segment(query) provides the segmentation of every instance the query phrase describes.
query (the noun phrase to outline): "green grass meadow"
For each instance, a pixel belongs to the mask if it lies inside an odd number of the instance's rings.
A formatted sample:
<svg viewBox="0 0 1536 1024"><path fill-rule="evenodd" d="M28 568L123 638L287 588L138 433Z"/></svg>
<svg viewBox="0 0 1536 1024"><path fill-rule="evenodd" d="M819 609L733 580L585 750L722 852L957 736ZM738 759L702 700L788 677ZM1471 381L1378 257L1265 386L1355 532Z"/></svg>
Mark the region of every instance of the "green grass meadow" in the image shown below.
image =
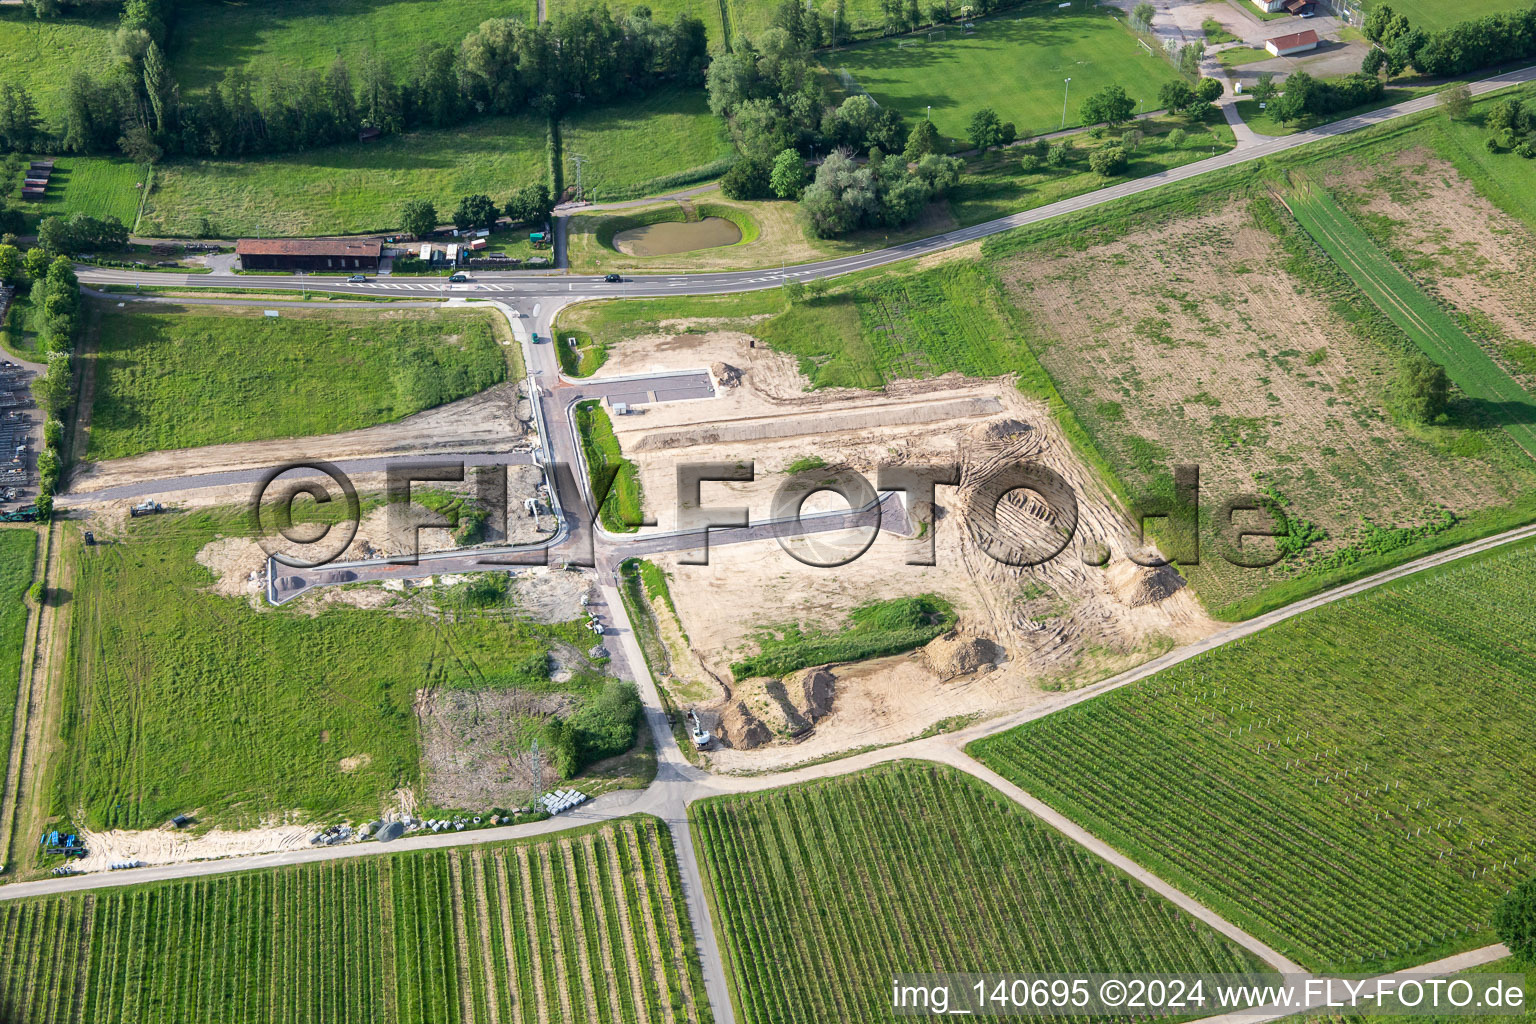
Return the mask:
<svg viewBox="0 0 1536 1024"><path fill-rule="evenodd" d="M32 527L14 528L0 529L0 765L9 766L27 621L31 610L26 594L33 580L39 543L39 532Z"/></svg>
<svg viewBox="0 0 1536 1024"><path fill-rule="evenodd" d="M220 237L354 233L397 230L400 208L408 199L430 199L445 222L463 195L483 192L502 202L515 189L546 176L546 124L541 118L529 117L490 117L456 128L392 136L367 144L350 143L307 152L247 159L167 162L159 167L138 233L148 236L197 237L206 216ZM722 173L729 147L720 124L709 112L701 94L662 90L636 104L582 112L562 123L568 184L575 185L574 153L587 157L584 180L602 198L618 198Z"/></svg>
<svg viewBox="0 0 1536 1024"><path fill-rule="evenodd" d="M576 155L583 156L582 183L587 199L596 202L629 199L720 176L729 167L734 151L722 120L711 115L703 90L662 90L618 106L583 110L561 122L565 182L568 188L577 184Z"/></svg>
<svg viewBox="0 0 1536 1024"><path fill-rule="evenodd" d="M600 401L590 400L579 403L575 413L576 424L594 495L599 487L599 474L616 467L617 472L606 498L599 511L599 519L604 529L614 533L634 532L643 513L643 501L637 466L624 456L607 411Z"/></svg>
<svg viewBox="0 0 1536 1024"><path fill-rule="evenodd" d="M51 131L59 130L63 113L63 95L70 78L77 70L95 72L107 66L113 59L111 38L117 24L116 11L88 17L69 15L40 19L19 5L0 6L0 83L27 88L37 105L42 122ZM96 7L106 13L108 7Z"/></svg>
<svg viewBox="0 0 1536 1024"><path fill-rule="evenodd" d="M247 535L248 514L230 510L130 519L123 534L88 548L69 530L66 553L75 565L74 604L54 801L55 814L82 813L92 827L154 828L175 814L197 810L203 819L241 828L294 810L310 818L376 815L389 792L418 780L417 725L412 703L420 688L519 688L537 692L582 692L595 682L553 683L547 669L548 636L584 644L578 623L537 627L502 608L453 607L430 614L393 608L361 609L340 602L314 608L257 609L243 597L224 597L209 590L217 578L195 558L211 540Z"/></svg>
<svg viewBox="0 0 1536 1024"><path fill-rule="evenodd" d="M281 437L326 434L386 422L479 392L506 379L508 367L496 322L488 311L283 309L279 318L266 318L258 307L158 307L152 311L103 309L98 316L99 345L88 457L97 461L160 450Z"/></svg>
<svg viewBox="0 0 1536 1024"><path fill-rule="evenodd" d="M1058 10L1054 4L1031 6L977 22L974 33L952 26L930 42L923 36L895 38L846 48L827 55L829 66L846 70L881 104L898 108L911 120L927 116L929 104L937 131L959 150L971 147L965 139L968 120L977 109L991 106L1004 121L1013 121L1022 137L1062 128L1065 79L1071 77L1065 120L1068 127L1082 124L1080 105L1092 93L1109 84L1119 85L1146 110L1155 109L1160 86L1179 77L1163 57L1149 55L1137 40L1111 13L1112 9L1076 0L1070 9Z"/></svg>
<svg viewBox="0 0 1536 1024"><path fill-rule="evenodd" d="M1388 0L1394 11L1407 16L1412 26L1432 32L1449 27L1461 22L1497 13L1522 9L1528 5L1529 0L1472 0L1468 2L1449 5L1431 0ZM1372 2L1363 5L1368 9L1376 5Z"/></svg>
<svg viewBox="0 0 1536 1024"><path fill-rule="evenodd" d="M1054 831L984 783L947 766L902 762L828 780L696 802L688 809L720 942L729 958L728 975L739 1021L752 1024L797 1020L878 1022L903 1020L891 1003L891 978L905 972L1246 972L1259 966L1249 955Z"/></svg>
<svg viewBox="0 0 1536 1024"><path fill-rule="evenodd" d="M1528 595L1536 584L1536 547L1525 543L1458 561L1302 615L1119 690L972 745L970 752L1162 877L1311 970L1368 973L1424 962L1492 942L1488 913L1507 888L1530 875L1536 848L1536 808L1527 797L1536 784L1536 655L1530 644L1536 620Z"/></svg>
<svg viewBox="0 0 1536 1024"><path fill-rule="evenodd" d="M266 1024L276 1021L391 1021L407 1024L496 1019L509 1024L532 1024L551 1019L601 1024L635 1024L665 1020L711 1022L669 830L655 817L635 816L554 836L454 850L395 851L364 857L0 903L0 933L17 941L0 967L0 1018L9 1021L132 1021Z"/></svg>
<svg viewBox="0 0 1536 1024"><path fill-rule="evenodd" d="M410 64L421 45L442 43L457 49L462 38L487 19L509 17L531 22L537 17L533 0L202 0L185 6L178 15L170 60L182 89L196 93L223 79L227 69L240 67L254 80L297 69L326 69L340 56L348 62L356 79L361 60L372 54L396 64Z"/></svg>

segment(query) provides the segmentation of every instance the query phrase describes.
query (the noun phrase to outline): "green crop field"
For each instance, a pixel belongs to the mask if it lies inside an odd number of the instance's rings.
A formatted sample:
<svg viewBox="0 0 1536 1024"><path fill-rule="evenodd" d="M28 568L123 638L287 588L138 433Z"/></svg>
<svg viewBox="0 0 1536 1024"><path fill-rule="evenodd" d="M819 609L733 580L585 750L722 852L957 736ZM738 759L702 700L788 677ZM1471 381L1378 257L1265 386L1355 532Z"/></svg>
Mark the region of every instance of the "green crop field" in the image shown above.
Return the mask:
<svg viewBox="0 0 1536 1024"><path fill-rule="evenodd" d="M145 181L147 168L117 157L55 157L55 168L49 183L49 194L41 201L19 201L14 205L30 219L56 215L65 216L77 212L98 218L110 216L116 217L131 230L137 213L140 191L137 185ZM15 190L11 194L19 199L19 179L4 185Z"/></svg>
<svg viewBox="0 0 1536 1024"><path fill-rule="evenodd" d="M505 1024L534 1024L554 1019L581 1024L711 1021L669 834L654 817L634 817L553 837L455 850L407 852L1 903L0 1019L19 1021L118 1020L176 1024L391 1020L403 1024L499 1020Z"/></svg>
<svg viewBox="0 0 1536 1024"><path fill-rule="evenodd" d="M1155 109L1159 88L1179 76L1163 58L1149 55L1130 32L1110 15L1111 8L1076 0L1072 8L1059 11L1054 4L1032 6L977 22L974 33L952 26L930 41L921 36L882 40L837 51L826 56L830 67L847 72L882 105L895 107L912 119L927 116L929 104L938 133L960 150L971 147L965 139L968 120L977 109L991 106L1003 120L1014 122L1021 137L1060 129L1066 78L1072 78L1065 119L1068 127L1081 124L1081 102L1103 86L1118 84L1146 110Z"/></svg>
<svg viewBox="0 0 1536 1024"><path fill-rule="evenodd" d="M1470 398L1478 402L1532 458L1536 460L1536 400L1498 366L1437 302L1425 293L1387 257L1319 184L1305 180L1287 196L1288 207L1306 230L1350 276L1364 293L1432 360L1444 367L1451 380Z"/></svg>
<svg viewBox="0 0 1536 1024"><path fill-rule="evenodd" d="M0 83L27 88L37 105L44 125L51 130L58 131L63 113L63 93L74 70L102 69L112 61L112 35L117 23L116 12L91 17L55 16L40 20L20 5L0 7Z"/></svg>
<svg viewBox="0 0 1536 1024"><path fill-rule="evenodd" d="M433 202L445 222L463 195L485 192L500 203L517 187L546 176L546 125L542 119L528 117L490 117L455 128L392 136L367 144L350 143L301 153L236 160L171 161L159 166L138 233L148 236L198 237L205 217L219 236L329 234L395 230L402 203L419 197ZM606 198L637 194L721 173L729 150L719 120L709 113L702 95L662 89L645 100L608 109L583 111L562 123L569 184L575 185L573 153L590 159L583 176Z"/></svg>
<svg viewBox="0 0 1536 1024"><path fill-rule="evenodd" d="M219 579L196 558L213 540L241 551L250 528L244 509L131 519L124 534L90 549L68 532L75 583L55 806L70 814L79 807L92 827L152 827L190 809L219 824L248 827L273 814L299 809L314 816L376 814L385 795L418 779L417 723L412 704L419 690L437 687L567 693L581 700L602 684L582 674L564 684L550 680L547 655L554 640L586 646L579 623L540 627L513 615L508 605L458 609L450 589L421 600L399 598L399 607L357 608L343 601L261 610L242 597L224 596L210 589Z"/></svg>
<svg viewBox="0 0 1536 1024"><path fill-rule="evenodd" d="M118 458L143 452L249 440L331 433L386 422L475 393L507 379L507 356L499 341L499 321L488 312L456 310L282 310L280 318L266 318L259 308L159 307L154 312L103 310L100 314L95 396L91 414L89 456L93 460Z"/></svg>
<svg viewBox="0 0 1536 1024"><path fill-rule="evenodd" d="M1528 543L1451 564L1302 615L1119 690L972 745L971 753L1180 888L1312 970L1362 972L1413 964L1489 943L1488 916L1496 898L1532 872L1536 849L1536 807L1527 797L1536 785L1536 611L1527 597L1536 585L1536 548Z"/></svg>
<svg viewBox="0 0 1536 1024"><path fill-rule="evenodd" d="M633 462L624 457L609 416L599 400L582 401L577 407L575 419L594 495L601 486L598 477L606 470L617 468L617 472L605 501L599 510L599 519L604 529L613 532L634 532L643 513L643 502L637 468Z"/></svg>
<svg viewBox="0 0 1536 1024"><path fill-rule="evenodd" d="M9 766L26 628L30 609L25 596L33 578L40 535L34 528L0 529L0 766Z"/></svg>
<svg viewBox="0 0 1536 1024"><path fill-rule="evenodd" d="M178 13L170 60L182 90L200 92L223 78L227 70L238 67L254 80L298 69L326 69L340 56L350 64L355 82L362 60L373 55L397 65L409 64L423 45L444 44L456 49L464 37L486 19L509 17L531 22L536 17L535 0L386 0L361 4L353 0L211 0L186 6Z"/></svg>
<svg viewBox="0 0 1536 1024"><path fill-rule="evenodd" d="M1257 966L1248 955L1087 853L981 782L948 767L905 762L826 781L694 803L689 812L715 909L715 926L727 954L739 1019L748 1024L796 1020L873 1022L899 1019L891 1009L890 980L899 972L1061 971L1242 972Z"/></svg>

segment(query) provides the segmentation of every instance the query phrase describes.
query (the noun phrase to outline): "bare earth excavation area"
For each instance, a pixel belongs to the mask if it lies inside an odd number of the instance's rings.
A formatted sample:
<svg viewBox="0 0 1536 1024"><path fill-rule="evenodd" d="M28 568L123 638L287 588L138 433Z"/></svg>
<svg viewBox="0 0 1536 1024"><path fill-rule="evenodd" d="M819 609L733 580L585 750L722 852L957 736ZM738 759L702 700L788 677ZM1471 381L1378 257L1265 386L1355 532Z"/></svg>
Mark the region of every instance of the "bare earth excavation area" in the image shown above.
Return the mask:
<svg viewBox="0 0 1536 1024"><path fill-rule="evenodd" d="M848 749L903 740L942 722L1004 712L1026 705L1044 690L1077 685L1215 629L1175 571L1140 567L1127 558L1136 544L1129 524L1092 474L1076 459L1042 405L1024 398L1009 380L971 380L954 375L893 385L880 393L841 389L809 392L791 357L751 345L747 334L715 331L634 339L616 349L605 374L713 365L716 378L733 380L714 401L661 405L613 421L626 455L638 464L647 511L664 531L675 526L674 467L680 461L754 464L754 482L705 484L704 505L750 507L753 519L769 518L774 492L794 469L853 469L873 481L880 466L959 464L960 486L940 489L934 509L914 509L918 534L905 538L883 531L864 555L838 569L805 565L773 542L712 543L707 566L685 565L681 552L653 558L668 575L677 618L660 602L651 602L672 661L674 701L718 714L724 748L711 755L712 766L729 771L780 767ZM941 596L959 613L954 630L915 652L794 673L790 678L733 678L732 663L757 651L757 631L784 624L834 632L850 611L870 602L927 594ZM1061 474L1075 492L1079 516L1074 538L1060 554L1033 568L1003 564L981 549L971 505L981 484L1007 465L1037 462ZM997 515L1001 532L1041 552L1059 546L1064 513L1024 490L1006 496ZM806 503L806 512L848 507L844 499L823 491ZM905 564L930 536L935 544L934 566ZM867 535L849 530L846 536L821 540L856 552Z"/></svg>

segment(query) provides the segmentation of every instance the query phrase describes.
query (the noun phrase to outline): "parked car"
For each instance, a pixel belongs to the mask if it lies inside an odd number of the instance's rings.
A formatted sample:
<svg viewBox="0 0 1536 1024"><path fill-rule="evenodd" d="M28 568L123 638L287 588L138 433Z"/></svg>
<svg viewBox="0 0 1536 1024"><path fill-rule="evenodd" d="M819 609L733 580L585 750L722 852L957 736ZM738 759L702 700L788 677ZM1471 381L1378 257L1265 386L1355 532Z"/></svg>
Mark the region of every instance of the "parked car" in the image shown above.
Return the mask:
<svg viewBox="0 0 1536 1024"><path fill-rule="evenodd" d="M348 283L360 283L369 281L367 275L363 274L355 274L348 277Z"/></svg>
<svg viewBox="0 0 1536 1024"><path fill-rule="evenodd" d="M606 283L620 283L624 280L621 275L616 273L611 273L606 275L604 279Z"/></svg>
<svg viewBox="0 0 1536 1024"><path fill-rule="evenodd" d="M454 283L467 282L469 279L467 275L463 273L454 273L449 277L449 281Z"/></svg>

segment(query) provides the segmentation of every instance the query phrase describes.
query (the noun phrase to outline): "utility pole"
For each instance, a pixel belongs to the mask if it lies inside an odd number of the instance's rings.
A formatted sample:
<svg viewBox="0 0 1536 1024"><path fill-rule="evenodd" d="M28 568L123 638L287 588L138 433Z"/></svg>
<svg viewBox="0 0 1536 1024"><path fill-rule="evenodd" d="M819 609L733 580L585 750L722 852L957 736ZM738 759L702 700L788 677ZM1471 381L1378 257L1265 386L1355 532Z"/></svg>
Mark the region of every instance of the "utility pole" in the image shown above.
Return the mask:
<svg viewBox="0 0 1536 1024"><path fill-rule="evenodd" d="M579 154L572 153L571 157L576 166L577 178L576 197L578 201L584 201L584 192L582 182L584 164L588 159Z"/></svg>
<svg viewBox="0 0 1536 1024"><path fill-rule="evenodd" d="M1067 77L1065 80L1062 118L1061 127L1064 131L1069 89L1071 78Z"/></svg>

